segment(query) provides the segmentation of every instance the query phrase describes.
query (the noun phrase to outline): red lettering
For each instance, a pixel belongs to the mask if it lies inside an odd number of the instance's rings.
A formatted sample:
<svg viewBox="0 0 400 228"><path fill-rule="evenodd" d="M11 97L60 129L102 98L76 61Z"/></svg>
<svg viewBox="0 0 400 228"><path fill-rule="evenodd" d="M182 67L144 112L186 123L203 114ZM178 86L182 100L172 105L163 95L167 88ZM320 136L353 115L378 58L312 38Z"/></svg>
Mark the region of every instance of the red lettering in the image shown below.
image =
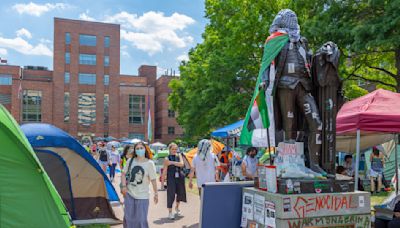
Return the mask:
<svg viewBox="0 0 400 228"><path fill-rule="evenodd" d="M307 202L307 200L302 197L298 197L294 206L294 210L295 210L297 215L299 218L303 218L305 215L304 204L308 203Z"/></svg>
<svg viewBox="0 0 400 228"><path fill-rule="evenodd" d="M345 207L345 208L349 208L350 207L348 202L347 201L347 197L346 196L342 198L342 208Z"/></svg>
<svg viewBox="0 0 400 228"><path fill-rule="evenodd" d="M316 198L309 198L307 203L306 206L306 213L313 212L311 211L316 211Z"/></svg>

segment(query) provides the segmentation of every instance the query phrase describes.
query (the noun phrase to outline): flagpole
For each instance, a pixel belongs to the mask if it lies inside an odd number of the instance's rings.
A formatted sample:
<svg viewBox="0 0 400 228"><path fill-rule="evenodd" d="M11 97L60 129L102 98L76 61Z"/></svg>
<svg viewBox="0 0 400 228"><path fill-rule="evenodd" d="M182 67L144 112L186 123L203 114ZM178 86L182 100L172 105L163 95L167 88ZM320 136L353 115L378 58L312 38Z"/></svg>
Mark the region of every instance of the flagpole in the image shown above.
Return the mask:
<svg viewBox="0 0 400 228"><path fill-rule="evenodd" d="M19 100L20 110L19 120L20 120L19 124L22 124L23 118L23 99L22 82L23 72L23 68L20 67L19 72L19 80L18 95L17 95Z"/></svg>

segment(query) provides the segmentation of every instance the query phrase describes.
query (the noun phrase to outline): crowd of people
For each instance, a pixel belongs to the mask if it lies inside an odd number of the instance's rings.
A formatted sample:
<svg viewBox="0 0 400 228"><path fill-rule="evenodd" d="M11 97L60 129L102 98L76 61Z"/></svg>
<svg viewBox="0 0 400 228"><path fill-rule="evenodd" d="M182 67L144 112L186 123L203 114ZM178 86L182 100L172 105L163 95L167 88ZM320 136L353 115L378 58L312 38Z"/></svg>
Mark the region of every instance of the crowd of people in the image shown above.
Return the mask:
<svg viewBox="0 0 400 228"><path fill-rule="evenodd" d="M259 151L254 147L248 148L243 159L235 152L230 147L226 146L217 154L212 153L212 144L210 140L204 139L198 143L198 150L189 168L184 162L187 159L184 153L181 153L177 144L172 143L168 146L169 154L163 161L160 174L161 190L166 186L168 218L172 220L181 215L180 203L187 202L186 191L185 178L188 177L188 184L189 188L194 188L193 180L195 179L198 190L201 198L201 187L204 183L235 180L253 180L256 176L258 160L256 156ZM117 167L121 170L120 190L124 198L124 228L136 227L140 228L149 226L147 219L150 198L157 204L158 200L157 175L155 163L152 159L152 152L149 147L143 142L139 142L134 145L126 145L123 149L121 154L115 145L110 146L103 142L85 146L87 150L98 162L103 171L108 174L111 181L115 181ZM232 172L236 169L236 173Z"/></svg>
<svg viewBox="0 0 400 228"><path fill-rule="evenodd" d="M168 218L172 220L181 215L180 204L187 201L185 179L188 176L188 188L194 188L193 180L195 179L200 197L202 185L209 182L253 180L257 177L257 168L260 156L258 149L254 147L248 147L243 157L227 146L216 154L212 152L212 144L210 140L204 139L198 143L197 152L189 166L185 165L186 155L180 152L177 144L171 143L168 147L169 154L163 161L160 173L161 190L166 186ZM117 167L121 168L121 177L120 186L121 192L124 197L124 227L148 227L147 219L150 197L156 205L158 201L157 174L156 167L152 157L152 151L143 141L132 145L126 145L121 154L114 144L108 150L105 143L99 143L95 146L87 147L98 162L104 172L108 171L110 180L114 181ZM358 189L364 190L363 182L369 177L371 193L379 193L385 185L384 191L390 189L386 184L383 170L385 163L384 154L375 146L369 158L370 170L366 172L366 161L363 153L360 160L359 167L360 177ZM345 155L343 164L336 167L336 180L353 180L355 175L355 164L352 155ZM150 193L150 187L152 187L152 197Z"/></svg>

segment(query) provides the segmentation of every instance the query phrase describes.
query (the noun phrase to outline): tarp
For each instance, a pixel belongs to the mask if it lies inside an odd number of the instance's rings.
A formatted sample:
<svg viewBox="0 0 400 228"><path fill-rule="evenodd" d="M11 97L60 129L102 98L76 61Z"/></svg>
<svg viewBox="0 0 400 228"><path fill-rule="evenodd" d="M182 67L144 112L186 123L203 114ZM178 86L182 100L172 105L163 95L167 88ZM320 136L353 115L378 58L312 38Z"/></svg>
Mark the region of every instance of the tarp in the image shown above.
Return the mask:
<svg viewBox="0 0 400 228"><path fill-rule="evenodd" d="M360 149L361 151L372 147L381 144L385 143L393 139L393 134L376 133L364 132L361 135L360 145ZM354 153L356 150L356 135L337 135L336 138L336 150L337 152L341 152Z"/></svg>
<svg viewBox="0 0 400 228"><path fill-rule="evenodd" d="M119 223L115 216L109 201L119 201L118 195L110 181L91 154L86 151L82 145L67 133L52 125L39 123L33 123L31 124L24 124L21 128L34 148L36 153L44 167L49 173L49 175L70 212L73 222L76 224L108 223L107 224Z"/></svg>
<svg viewBox="0 0 400 228"><path fill-rule="evenodd" d="M4 107L0 105L0 178L1 182L0 187L0 227L49 227L70 227L71 224L69 216L59 194L57 192L49 177L36 156L31 146L13 118Z"/></svg>
<svg viewBox="0 0 400 228"><path fill-rule="evenodd" d="M362 131L381 132L385 132L389 133L400 132L400 94L381 89L378 89L366 95L346 103L343 106L338 113L337 118L336 130L338 135L355 132L359 129Z"/></svg>
<svg viewBox="0 0 400 228"><path fill-rule="evenodd" d="M216 137L226 138L230 137L234 137L240 135L244 121L245 120L239 120L239 121L216 130L211 133L211 136Z"/></svg>
<svg viewBox="0 0 400 228"><path fill-rule="evenodd" d="M211 140L212 146L213 151L211 151L215 154L219 154L217 153L221 152L225 145L215 140ZM192 149L186 153L186 156L191 165L192 163L192 161L197 152L197 147L193 149Z"/></svg>

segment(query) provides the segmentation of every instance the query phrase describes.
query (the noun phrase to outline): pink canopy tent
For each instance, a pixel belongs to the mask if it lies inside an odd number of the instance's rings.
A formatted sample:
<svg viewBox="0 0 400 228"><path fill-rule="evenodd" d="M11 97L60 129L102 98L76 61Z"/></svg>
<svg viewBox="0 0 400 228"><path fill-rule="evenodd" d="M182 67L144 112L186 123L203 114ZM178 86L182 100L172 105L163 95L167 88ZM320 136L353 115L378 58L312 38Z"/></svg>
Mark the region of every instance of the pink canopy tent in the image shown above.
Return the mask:
<svg viewBox="0 0 400 228"><path fill-rule="evenodd" d="M396 134L400 132L400 94L381 89L378 89L368 94L344 104L337 116L336 130L338 135L352 135L357 134L357 146L356 164L359 164L360 144L360 136L361 132L367 134L374 132L382 133L383 132ZM357 190L358 182L358 165L356 165L355 187ZM397 175L397 146L396 149L396 177Z"/></svg>

